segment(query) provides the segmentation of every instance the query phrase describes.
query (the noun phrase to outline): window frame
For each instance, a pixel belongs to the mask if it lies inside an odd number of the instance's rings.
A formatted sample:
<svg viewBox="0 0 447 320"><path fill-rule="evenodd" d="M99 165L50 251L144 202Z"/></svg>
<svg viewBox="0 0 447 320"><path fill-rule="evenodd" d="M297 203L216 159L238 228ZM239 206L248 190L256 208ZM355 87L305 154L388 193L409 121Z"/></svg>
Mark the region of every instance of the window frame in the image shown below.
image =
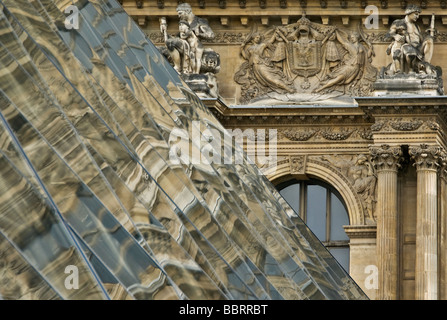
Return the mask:
<svg viewBox="0 0 447 320"><path fill-rule="evenodd" d="M326 216L325 241L320 241L329 251L333 248L346 248L350 251L350 242L349 238L346 240L331 240L331 220L333 215L332 212L332 203L331 198L335 196L342 204L347 216L348 224L349 226L350 221L347 207L343 198L335 188L329 184L321 180L313 178L306 180L300 180L294 178L280 183L275 186L279 193L284 189L292 185L299 184L299 211L297 213L307 226L307 211L308 205L307 201L308 197L308 185L317 185L326 189Z"/></svg>

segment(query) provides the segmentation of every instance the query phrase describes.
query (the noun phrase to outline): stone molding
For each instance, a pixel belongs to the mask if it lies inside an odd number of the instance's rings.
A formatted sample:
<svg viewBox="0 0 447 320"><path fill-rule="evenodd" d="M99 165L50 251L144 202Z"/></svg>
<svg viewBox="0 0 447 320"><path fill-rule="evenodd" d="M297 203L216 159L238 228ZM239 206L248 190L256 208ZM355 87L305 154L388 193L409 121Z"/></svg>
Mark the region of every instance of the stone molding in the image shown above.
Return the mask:
<svg viewBox="0 0 447 320"><path fill-rule="evenodd" d="M377 226L375 225L347 225L349 226L344 226L344 229L346 233L351 240L354 239L372 238L374 239L376 238L377 230Z"/></svg>

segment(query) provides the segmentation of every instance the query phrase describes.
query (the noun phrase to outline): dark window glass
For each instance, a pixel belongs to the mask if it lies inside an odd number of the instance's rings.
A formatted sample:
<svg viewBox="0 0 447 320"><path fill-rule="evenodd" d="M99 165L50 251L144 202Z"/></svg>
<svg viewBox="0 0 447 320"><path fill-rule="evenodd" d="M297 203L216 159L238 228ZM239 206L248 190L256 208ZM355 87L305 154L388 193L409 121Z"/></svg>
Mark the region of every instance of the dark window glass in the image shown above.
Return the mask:
<svg viewBox="0 0 447 320"><path fill-rule="evenodd" d="M283 197L297 214L301 217L316 236L327 248L345 270L349 271L349 239L342 226L349 225L349 217L345 206L339 193L331 186L321 181L313 179L304 181L292 180L279 184L277 188Z"/></svg>

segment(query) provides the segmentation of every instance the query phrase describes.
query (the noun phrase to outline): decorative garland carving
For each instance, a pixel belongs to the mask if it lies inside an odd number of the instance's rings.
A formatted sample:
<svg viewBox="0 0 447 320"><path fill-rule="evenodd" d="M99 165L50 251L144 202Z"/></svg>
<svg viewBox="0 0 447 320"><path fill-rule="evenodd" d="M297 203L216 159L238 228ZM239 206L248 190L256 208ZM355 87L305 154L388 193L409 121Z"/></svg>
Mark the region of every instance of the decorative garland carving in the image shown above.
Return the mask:
<svg viewBox="0 0 447 320"><path fill-rule="evenodd" d="M413 131L418 129L423 123L423 121L421 120L411 120L407 121L401 120L403 121L390 121L390 125L394 130L401 131Z"/></svg>
<svg viewBox="0 0 447 320"><path fill-rule="evenodd" d="M331 129L327 129L325 130L321 130L320 132L321 136L327 140L338 141L347 139L353 134L354 130L342 130L339 132L335 132Z"/></svg>
<svg viewBox="0 0 447 320"><path fill-rule="evenodd" d="M283 130L281 128L278 132L278 138L281 139L284 137L292 141L307 141L315 135L318 131L316 130L311 130L299 131L295 129L289 129Z"/></svg>
<svg viewBox="0 0 447 320"><path fill-rule="evenodd" d="M435 131L439 130L439 125L436 121L430 120L424 120L416 118L412 119L408 119L396 118L398 119L382 120L378 121L371 126L371 130L375 132L379 132L402 131L411 131L424 130L422 131L430 130Z"/></svg>
<svg viewBox="0 0 447 320"><path fill-rule="evenodd" d="M319 138L331 141L341 141L346 140L350 138L360 138L366 140L373 140L372 131L368 129L359 129L349 128L335 129L331 128L319 129L306 129L300 130L297 128L290 129L278 129L278 141L285 138L291 141L302 141L300 142L308 141L313 138Z"/></svg>

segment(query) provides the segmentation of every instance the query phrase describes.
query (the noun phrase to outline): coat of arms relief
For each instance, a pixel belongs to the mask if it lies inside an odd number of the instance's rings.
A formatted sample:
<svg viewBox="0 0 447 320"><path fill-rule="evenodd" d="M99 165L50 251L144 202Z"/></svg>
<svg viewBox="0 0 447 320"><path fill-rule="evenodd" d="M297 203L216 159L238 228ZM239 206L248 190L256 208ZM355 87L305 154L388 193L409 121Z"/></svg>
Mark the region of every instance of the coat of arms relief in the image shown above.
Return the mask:
<svg viewBox="0 0 447 320"><path fill-rule="evenodd" d="M247 104L284 102L289 103L305 103L332 100L336 101L343 97L372 95L373 90L372 85L377 78L377 69L373 67L371 63L374 53L372 45L366 40L361 25L357 32L342 29L335 26L328 26L312 22L304 15L296 23L272 28L259 33L254 27L241 46L241 54L245 61L236 73L234 79L241 87L241 93L240 103Z"/></svg>

